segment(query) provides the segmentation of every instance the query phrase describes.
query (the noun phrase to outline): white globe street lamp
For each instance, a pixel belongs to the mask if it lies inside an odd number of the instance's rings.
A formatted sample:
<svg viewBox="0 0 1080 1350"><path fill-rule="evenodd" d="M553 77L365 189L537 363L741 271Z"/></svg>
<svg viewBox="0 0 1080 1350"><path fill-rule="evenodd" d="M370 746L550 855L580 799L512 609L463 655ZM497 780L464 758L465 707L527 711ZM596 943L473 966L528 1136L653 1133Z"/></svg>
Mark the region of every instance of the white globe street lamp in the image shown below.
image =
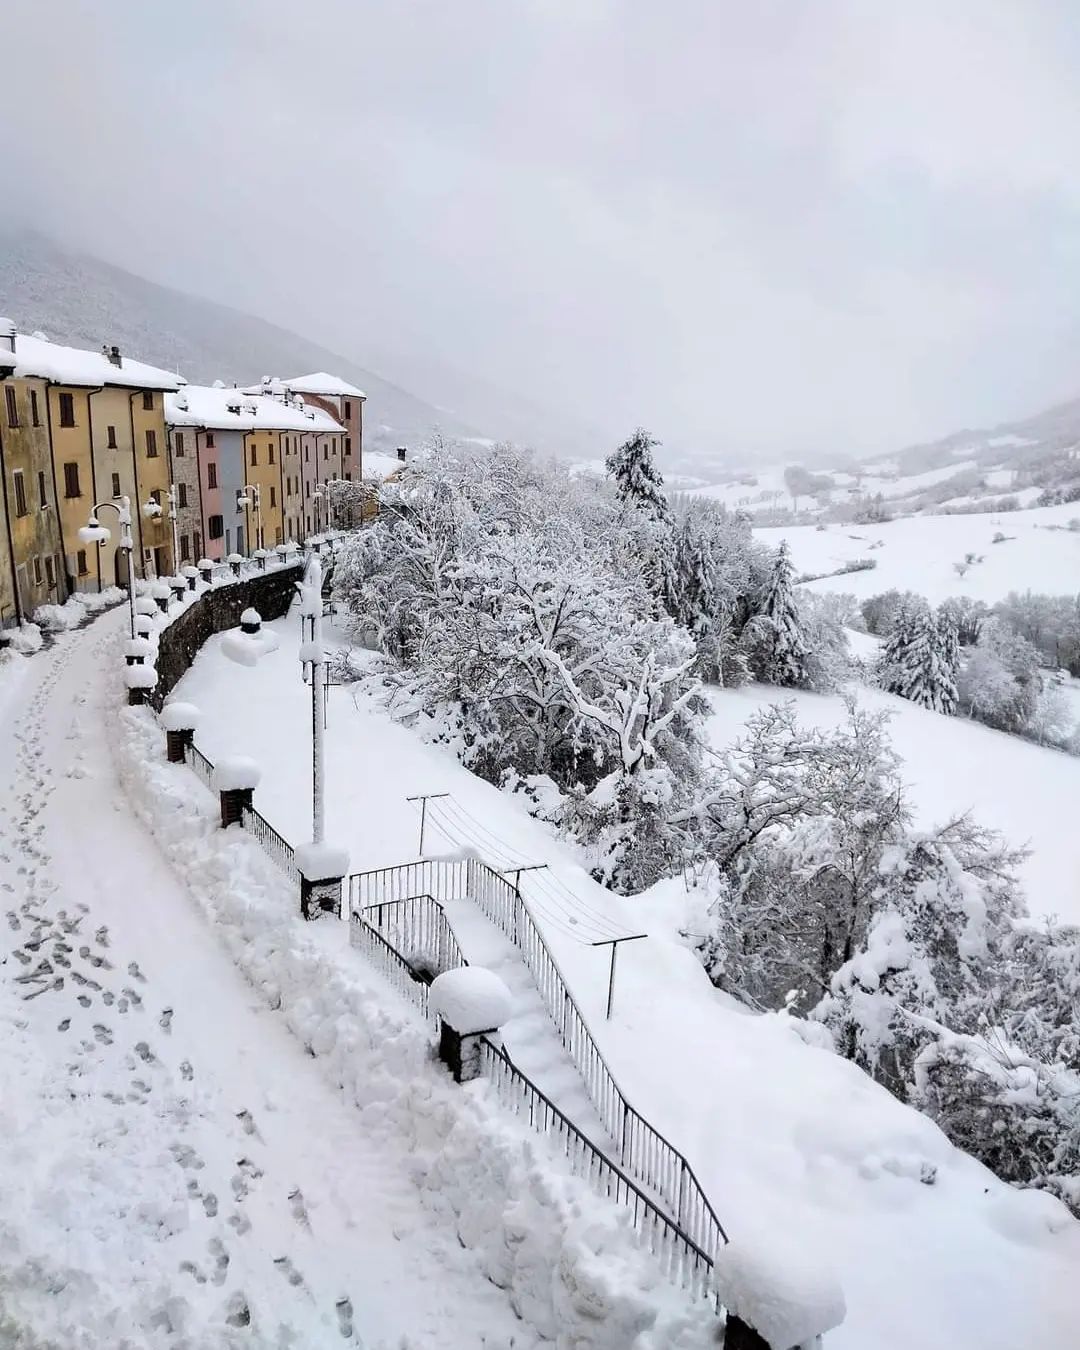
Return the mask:
<svg viewBox="0 0 1080 1350"><path fill-rule="evenodd" d="M80 542L99 546L110 541L111 531L101 523L98 513L107 508L116 512L120 531L118 549L126 554L130 629L130 637L135 638L135 611L133 553L133 539L131 529L130 498L125 495L119 499L120 505L110 501L95 504L92 508L88 523L77 531ZM100 560L99 556L98 573L100 579Z"/></svg>

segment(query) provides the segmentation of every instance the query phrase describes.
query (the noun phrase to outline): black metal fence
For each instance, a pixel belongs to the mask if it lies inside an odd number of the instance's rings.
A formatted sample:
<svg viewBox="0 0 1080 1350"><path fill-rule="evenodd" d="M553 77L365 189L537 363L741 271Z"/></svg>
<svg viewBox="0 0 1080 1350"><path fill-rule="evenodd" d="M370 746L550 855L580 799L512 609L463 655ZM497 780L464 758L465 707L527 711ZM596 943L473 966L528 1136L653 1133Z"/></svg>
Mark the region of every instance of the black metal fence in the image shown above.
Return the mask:
<svg viewBox="0 0 1080 1350"><path fill-rule="evenodd" d="M423 968L432 976L467 964L442 905L427 893L398 900L384 901L364 909L351 912L351 924L365 923L371 926L405 958L413 968Z"/></svg>
<svg viewBox="0 0 1080 1350"><path fill-rule="evenodd" d="M276 829L253 807L244 807L242 814L242 824L258 841L265 851L294 882L299 882L299 872L295 862L294 849Z"/></svg>
<svg viewBox="0 0 1080 1350"><path fill-rule="evenodd" d="M214 765L192 742L185 747L185 761L209 790L214 791L212 782L214 770Z"/></svg>

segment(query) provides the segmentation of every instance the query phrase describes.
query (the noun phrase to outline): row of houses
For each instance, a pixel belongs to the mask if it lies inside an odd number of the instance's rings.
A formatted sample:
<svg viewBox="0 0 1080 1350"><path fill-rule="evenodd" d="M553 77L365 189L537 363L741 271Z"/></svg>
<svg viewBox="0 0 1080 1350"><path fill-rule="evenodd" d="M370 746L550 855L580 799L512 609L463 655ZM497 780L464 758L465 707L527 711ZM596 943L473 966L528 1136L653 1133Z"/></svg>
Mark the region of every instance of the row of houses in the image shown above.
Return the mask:
<svg viewBox="0 0 1080 1350"><path fill-rule="evenodd" d="M126 564L120 549L116 515L105 504L131 503L134 571L138 577L164 576L204 556L216 560L306 538L327 528L354 523L363 483L388 476L401 467L396 458L362 454L364 393L330 373L267 380L245 389L188 385L179 375L133 360L108 344L97 352L52 343L42 334L24 335L8 320L0 319L0 452L3 546L0 550L0 627L28 618L39 605L64 602L73 592L126 583ZM112 530L109 543L86 546L77 533L100 506L100 522Z"/></svg>

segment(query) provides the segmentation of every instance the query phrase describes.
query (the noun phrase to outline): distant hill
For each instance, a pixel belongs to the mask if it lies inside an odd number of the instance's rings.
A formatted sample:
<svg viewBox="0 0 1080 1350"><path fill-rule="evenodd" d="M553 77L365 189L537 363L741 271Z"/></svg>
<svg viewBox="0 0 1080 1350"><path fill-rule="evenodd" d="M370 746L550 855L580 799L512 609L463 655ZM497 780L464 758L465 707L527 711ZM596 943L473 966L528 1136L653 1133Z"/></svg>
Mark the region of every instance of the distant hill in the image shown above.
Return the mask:
<svg viewBox="0 0 1080 1350"><path fill-rule="evenodd" d="M251 315L152 282L92 257L72 254L37 234L0 235L0 314L12 319L23 332L42 330L53 340L96 349L105 341L118 344L125 353L164 368L177 370L191 382L208 383L218 379L247 385L267 374L287 376L321 369L335 372L366 391L365 443L375 450L418 444L437 427L450 437L513 440L558 449L544 434L543 411L463 375L457 387L454 373L440 368L435 400L427 401L343 355ZM470 408L467 416L454 410L453 404Z"/></svg>

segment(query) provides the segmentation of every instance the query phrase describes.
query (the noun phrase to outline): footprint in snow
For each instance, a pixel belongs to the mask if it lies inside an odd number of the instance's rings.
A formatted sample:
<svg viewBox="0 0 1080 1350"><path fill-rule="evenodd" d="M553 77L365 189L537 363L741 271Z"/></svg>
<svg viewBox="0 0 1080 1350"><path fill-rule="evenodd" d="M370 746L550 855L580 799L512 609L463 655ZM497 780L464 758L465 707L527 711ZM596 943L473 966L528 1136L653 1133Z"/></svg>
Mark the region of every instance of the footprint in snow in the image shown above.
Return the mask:
<svg viewBox="0 0 1080 1350"><path fill-rule="evenodd" d="M166 1008L163 1011L157 1023L166 1034L171 1034L171 1023L173 1015L173 1008Z"/></svg>
<svg viewBox="0 0 1080 1350"><path fill-rule="evenodd" d="M274 1266L288 1281L294 1287L301 1287L304 1283L303 1277L288 1256L274 1258Z"/></svg>
<svg viewBox="0 0 1080 1350"><path fill-rule="evenodd" d="M147 1042L141 1041L134 1046L135 1052L144 1063L149 1064L155 1064L159 1062L151 1050Z"/></svg>
<svg viewBox="0 0 1080 1350"><path fill-rule="evenodd" d="M208 1244L208 1248L215 1263L215 1269L212 1278L214 1284L219 1286L225 1283L230 1262L230 1258L224 1245L219 1238L214 1237Z"/></svg>
<svg viewBox="0 0 1080 1350"><path fill-rule="evenodd" d="M110 1046L113 1042L113 1036L109 1028L105 1024L94 1024L93 1029L96 1040L101 1044Z"/></svg>
<svg viewBox="0 0 1080 1350"><path fill-rule="evenodd" d="M194 1076L194 1071L190 1062L186 1059L181 1062L179 1067L182 1080L190 1082Z"/></svg>
<svg viewBox="0 0 1080 1350"><path fill-rule="evenodd" d="M251 1322L251 1311L245 1296L240 1291L236 1291L228 1299L225 1306L225 1321L227 1325L235 1327L248 1327Z"/></svg>
<svg viewBox="0 0 1080 1350"><path fill-rule="evenodd" d="M142 973L136 961L131 961L127 968L127 973L133 978L145 982L146 977Z"/></svg>
<svg viewBox="0 0 1080 1350"><path fill-rule="evenodd" d="M344 1339L350 1338L354 1335L353 1320L353 1306L349 1297L344 1297L337 1300L335 1308L337 1314L340 1333Z"/></svg>
<svg viewBox="0 0 1080 1350"><path fill-rule="evenodd" d="M308 1213L302 1192L298 1188L288 1195L293 1218L304 1229L310 1231L310 1223Z"/></svg>

